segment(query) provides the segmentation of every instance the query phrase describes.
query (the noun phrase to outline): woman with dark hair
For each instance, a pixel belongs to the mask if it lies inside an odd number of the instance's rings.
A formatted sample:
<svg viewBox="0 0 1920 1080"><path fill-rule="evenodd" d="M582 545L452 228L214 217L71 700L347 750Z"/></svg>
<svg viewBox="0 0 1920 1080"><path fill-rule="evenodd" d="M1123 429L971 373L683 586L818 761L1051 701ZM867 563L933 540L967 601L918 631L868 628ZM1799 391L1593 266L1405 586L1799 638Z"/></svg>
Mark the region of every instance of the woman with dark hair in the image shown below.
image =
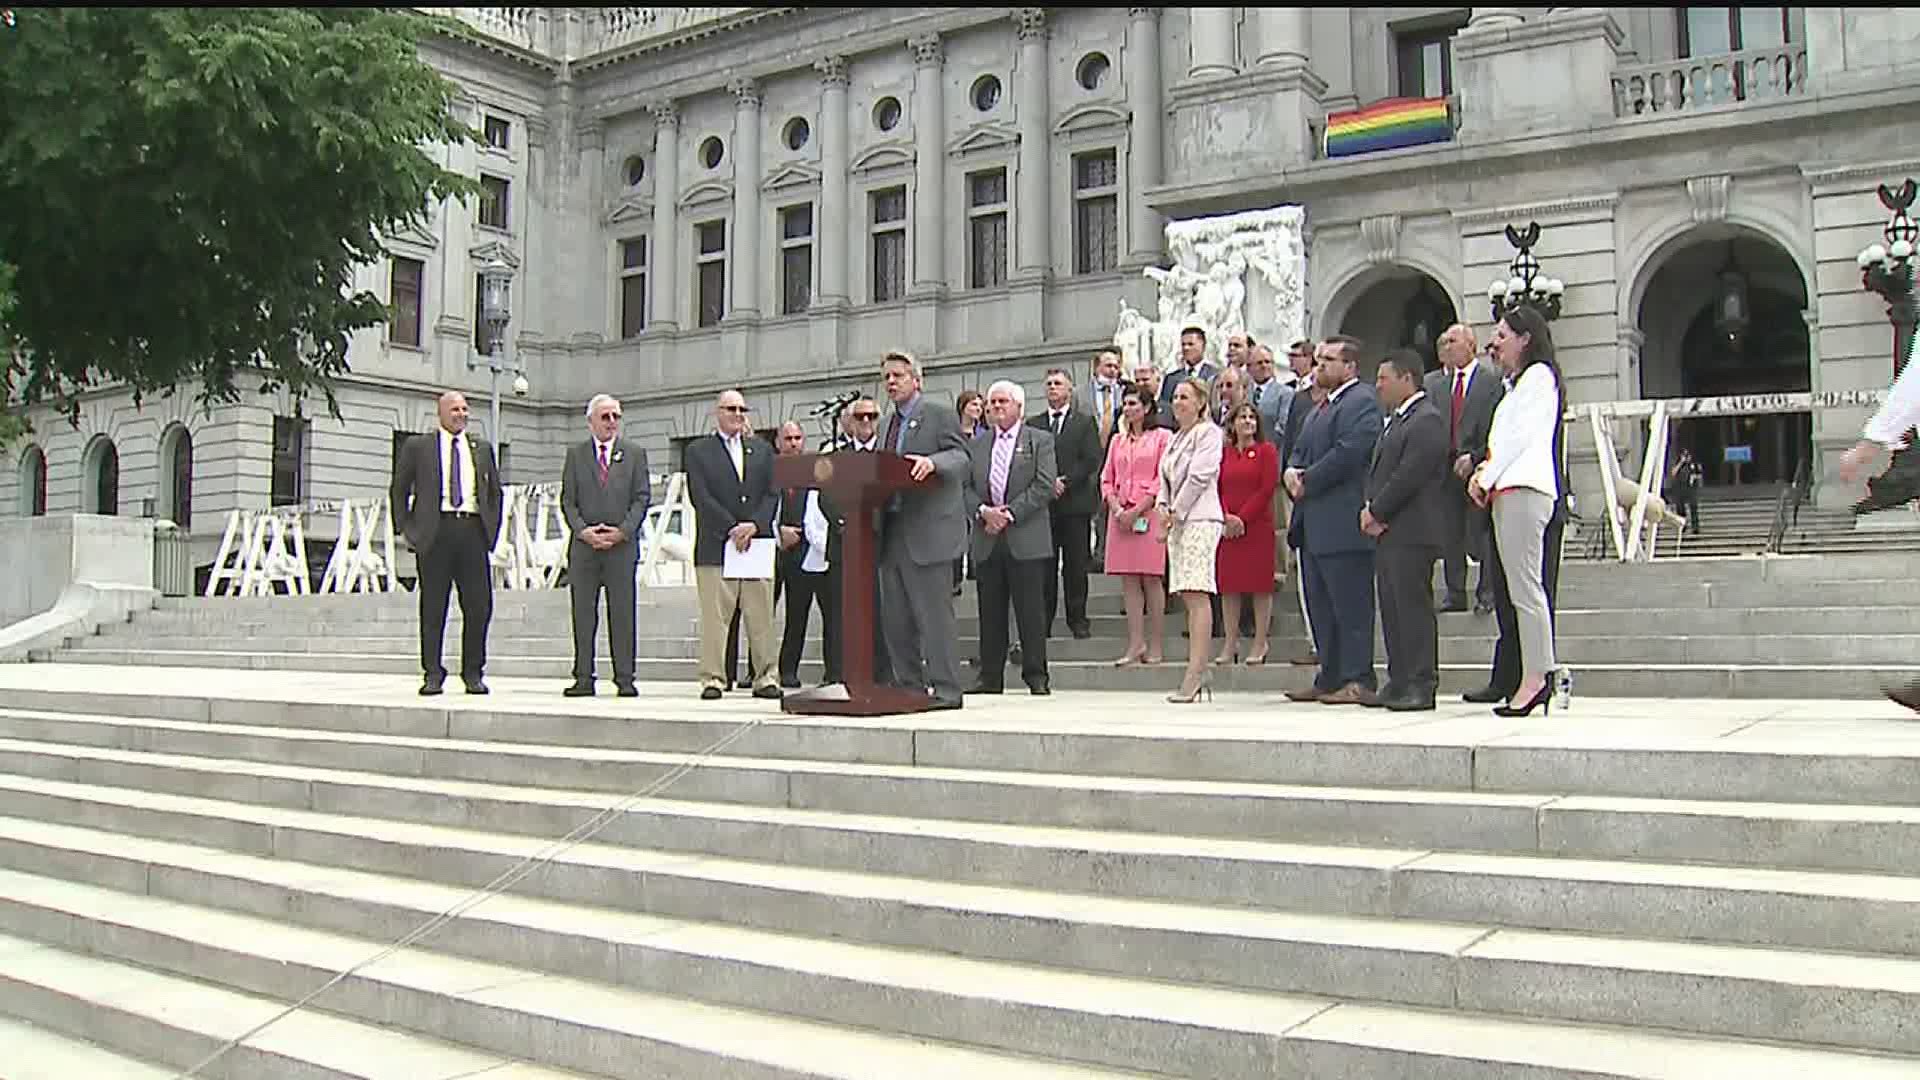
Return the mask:
<svg viewBox="0 0 1920 1080"><path fill-rule="evenodd" d="M1547 712L1556 670L1551 606L1546 592L1547 561L1558 562L1557 544L1548 545L1548 531L1560 512L1562 493L1560 462L1565 393L1546 320L1532 307L1523 305L1509 310L1496 326L1487 350L1509 379L1512 386L1494 412L1487 457L1469 481L1469 496L1491 510L1495 545L1495 609L1503 640L1518 641L1522 677L1507 703L1493 710L1499 716L1524 717L1538 707Z"/></svg>
<svg viewBox="0 0 1920 1080"><path fill-rule="evenodd" d="M1253 643L1245 661L1248 666L1264 665L1268 652L1268 634L1273 600L1276 535L1272 498L1279 485L1280 460L1258 408L1250 401L1235 407L1226 419L1226 446L1217 485L1224 512L1223 533L1216 559L1217 583L1222 602L1225 641L1215 664L1232 664L1237 657L1242 604L1250 600L1253 614Z"/></svg>
<svg viewBox="0 0 1920 1080"><path fill-rule="evenodd" d="M1172 436L1150 422L1156 400L1152 391L1131 385L1122 394L1122 417L1109 443L1101 478L1101 495L1108 509L1105 572L1121 579L1128 634L1127 650L1114 667L1161 663L1164 617L1163 573L1166 562L1165 532L1153 512L1158 495L1161 459Z"/></svg>
<svg viewBox="0 0 1920 1080"><path fill-rule="evenodd" d="M960 419L963 438L970 440L988 430L989 425L984 420L985 399L981 392L971 389L960 391L956 399L955 409ZM962 595L963 581L972 575L965 571L966 557L964 553L953 561L952 595L958 597Z"/></svg>

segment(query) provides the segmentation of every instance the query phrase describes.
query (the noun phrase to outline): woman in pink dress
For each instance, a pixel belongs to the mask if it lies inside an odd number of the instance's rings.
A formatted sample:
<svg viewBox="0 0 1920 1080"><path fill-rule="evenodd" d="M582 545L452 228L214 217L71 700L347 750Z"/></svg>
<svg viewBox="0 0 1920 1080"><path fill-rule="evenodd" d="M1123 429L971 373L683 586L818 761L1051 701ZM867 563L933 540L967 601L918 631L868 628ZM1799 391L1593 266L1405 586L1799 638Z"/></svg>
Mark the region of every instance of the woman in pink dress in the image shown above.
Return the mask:
<svg viewBox="0 0 1920 1080"><path fill-rule="evenodd" d="M1160 484L1160 463L1172 433L1151 423L1154 399L1136 387L1124 393L1121 422L1110 442L1101 477L1101 493L1109 512L1106 546L1106 572L1121 578L1129 638L1126 653L1114 663L1116 667L1160 663L1164 627L1165 599L1162 577L1166 562L1165 534L1154 511Z"/></svg>

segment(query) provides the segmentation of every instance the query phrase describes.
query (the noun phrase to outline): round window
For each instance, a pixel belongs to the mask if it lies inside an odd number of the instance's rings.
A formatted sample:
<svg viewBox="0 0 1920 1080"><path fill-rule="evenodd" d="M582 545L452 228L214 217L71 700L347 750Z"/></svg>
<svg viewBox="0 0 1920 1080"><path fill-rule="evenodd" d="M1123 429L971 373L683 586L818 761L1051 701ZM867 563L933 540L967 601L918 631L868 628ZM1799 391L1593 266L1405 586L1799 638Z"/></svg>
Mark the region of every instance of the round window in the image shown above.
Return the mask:
<svg viewBox="0 0 1920 1080"><path fill-rule="evenodd" d="M625 171L626 181L629 187L640 185L645 178L646 171L644 158L638 155L628 157L625 163Z"/></svg>
<svg viewBox="0 0 1920 1080"><path fill-rule="evenodd" d="M1001 82L995 75L982 75L973 85L970 95L974 107L981 112L991 111L1000 101L1002 89Z"/></svg>
<svg viewBox="0 0 1920 1080"><path fill-rule="evenodd" d="M783 130L783 141L788 148L793 151L801 150L807 143L810 137L810 126L805 118L799 117L794 117L787 122Z"/></svg>
<svg viewBox="0 0 1920 1080"><path fill-rule="evenodd" d="M1095 92L1103 86L1110 72L1110 60L1101 52L1091 52L1082 59L1076 69L1076 80L1083 89Z"/></svg>
<svg viewBox="0 0 1920 1080"><path fill-rule="evenodd" d="M883 132L893 130L900 122L902 111L900 103L896 98L889 96L879 100L874 107L873 120L876 127Z"/></svg>
<svg viewBox="0 0 1920 1080"><path fill-rule="evenodd" d="M722 142L718 137L710 136L702 142L699 151L700 160L706 168L711 169L718 168L724 157L724 147Z"/></svg>

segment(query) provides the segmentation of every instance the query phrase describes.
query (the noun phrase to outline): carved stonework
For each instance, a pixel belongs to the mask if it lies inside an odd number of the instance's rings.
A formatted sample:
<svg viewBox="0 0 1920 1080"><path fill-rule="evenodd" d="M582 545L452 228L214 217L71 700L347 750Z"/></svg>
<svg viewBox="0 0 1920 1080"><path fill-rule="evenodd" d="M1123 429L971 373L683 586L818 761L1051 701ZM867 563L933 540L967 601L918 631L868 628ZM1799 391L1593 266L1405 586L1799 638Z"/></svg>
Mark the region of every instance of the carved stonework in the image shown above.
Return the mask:
<svg viewBox="0 0 1920 1080"><path fill-rule="evenodd" d="M520 260L512 245L496 240L489 240L481 244L471 247L469 251L470 257L476 265L483 265L496 257L509 267L516 270L520 267Z"/></svg>
<svg viewBox="0 0 1920 1080"><path fill-rule="evenodd" d="M1129 18L1135 20L1143 19L1152 20L1158 20L1161 8L1156 7L1129 7L1128 12Z"/></svg>
<svg viewBox="0 0 1920 1080"><path fill-rule="evenodd" d="M910 38L907 43L908 47L913 54L916 67L939 67L944 65L944 49L940 36L934 33L927 33Z"/></svg>
<svg viewBox="0 0 1920 1080"><path fill-rule="evenodd" d="M1149 267L1143 272L1159 284L1157 309L1151 319L1122 300L1119 326L1113 338L1129 367L1145 356L1166 370L1176 366L1180 328L1196 324L1208 332L1208 358L1218 360L1230 333L1250 333L1262 341L1294 341L1307 335L1304 211L1295 205L1220 216L1168 222L1164 231L1174 263L1170 268Z"/></svg>
<svg viewBox="0 0 1920 1080"><path fill-rule="evenodd" d="M849 84L849 65L846 56L833 55L821 58L815 61L814 68L819 73L822 87L831 87L846 88Z"/></svg>
<svg viewBox="0 0 1920 1080"><path fill-rule="evenodd" d="M1728 215L1730 190L1730 177L1724 174L1714 176L1694 178L1687 181L1686 186L1692 206L1693 217L1696 223L1703 224L1724 221Z"/></svg>
<svg viewBox="0 0 1920 1080"><path fill-rule="evenodd" d="M751 109L757 109L761 106L762 100L759 86L754 80L743 77L736 77L728 82L728 90L735 96L737 105Z"/></svg>
<svg viewBox="0 0 1920 1080"><path fill-rule="evenodd" d="M669 101L653 103L649 109L657 127L662 128L678 128L680 121L680 116L676 103Z"/></svg>
<svg viewBox="0 0 1920 1080"><path fill-rule="evenodd" d="M1398 215L1388 214L1364 218L1360 224L1360 230L1366 250L1366 257L1369 262L1376 265L1393 263L1398 261L1401 220Z"/></svg>
<svg viewBox="0 0 1920 1080"><path fill-rule="evenodd" d="M604 127L602 123L596 120L581 122L576 129L576 136L581 150L598 150L604 148Z"/></svg>
<svg viewBox="0 0 1920 1080"><path fill-rule="evenodd" d="M1043 8L1018 8L1014 16L1018 38L1023 41L1046 38L1048 31L1047 9Z"/></svg>

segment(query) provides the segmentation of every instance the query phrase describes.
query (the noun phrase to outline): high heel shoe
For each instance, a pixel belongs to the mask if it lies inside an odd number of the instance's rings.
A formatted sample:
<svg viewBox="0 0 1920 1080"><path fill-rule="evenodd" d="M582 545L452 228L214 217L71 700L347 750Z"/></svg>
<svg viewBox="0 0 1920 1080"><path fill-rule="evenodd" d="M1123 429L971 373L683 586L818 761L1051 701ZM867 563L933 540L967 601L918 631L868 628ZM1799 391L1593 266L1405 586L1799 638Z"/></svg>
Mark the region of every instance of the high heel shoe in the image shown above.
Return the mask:
<svg viewBox="0 0 1920 1080"><path fill-rule="evenodd" d="M1245 666L1252 667L1263 666L1267 660L1268 650L1264 648L1257 652L1249 655L1241 661Z"/></svg>
<svg viewBox="0 0 1920 1080"><path fill-rule="evenodd" d="M1545 683L1525 706L1516 708L1510 705L1499 705L1492 710L1495 716L1513 718L1530 716L1536 707L1540 708L1543 716L1550 715L1553 685L1550 681Z"/></svg>
<svg viewBox="0 0 1920 1080"><path fill-rule="evenodd" d="M1235 651L1224 651L1214 656L1211 662L1211 666L1232 666L1237 660L1237 650Z"/></svg>
<svg viewBox="0 0 1920 1080"><path fill-rule="evenodd" d="M1202 676L1197 684L1189 691L1184 687L1168 695L1167 700L1171 703L1192 703L1198 698L1204 696L1210 703L1212 698L1211 672L1203 672Z"/></svg>
<svg viewBox="0 0 1920 1080"><path fill-rule="evenodd" d="M1116 669L1122 669L1142 664L1145 660L1145 654L1142 650L1138 652L1130 652L1112 663Z"/></svg>

